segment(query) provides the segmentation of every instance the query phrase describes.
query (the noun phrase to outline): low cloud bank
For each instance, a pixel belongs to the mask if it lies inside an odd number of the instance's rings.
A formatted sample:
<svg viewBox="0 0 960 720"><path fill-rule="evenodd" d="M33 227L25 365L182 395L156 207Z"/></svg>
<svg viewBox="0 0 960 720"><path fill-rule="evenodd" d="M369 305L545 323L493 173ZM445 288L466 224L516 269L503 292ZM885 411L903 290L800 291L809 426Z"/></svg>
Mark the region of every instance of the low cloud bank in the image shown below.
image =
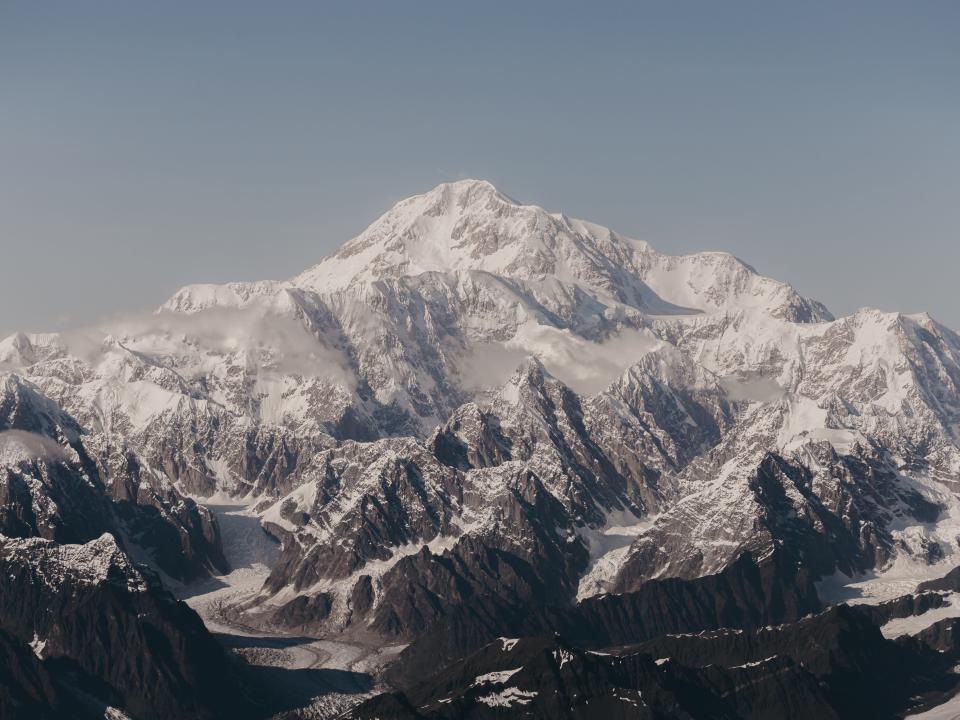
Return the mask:
<svg viewBox="0 0 960 720"><path fill-rule="evenodd" d="M13 464L20 461L39 459L55 462L69 459L66 450L51 438L37 433L14 429L10 430L0 431L0 461Z"/></svg>
<svg viewBox="0 0 960 720"><path fill-rule="evenodd" d="M525 358L532 356L538 358L549 372L580 394L593 395L604 389L629 367L639 361L642 356L661 345L661 341L645 331L627 328L599 343L585 339L567 330L541 325L531 324L521 328L512 339L504 343L478 343L470 346L460 371L466 389L476 391L496 389L506 382Z"/></svg>

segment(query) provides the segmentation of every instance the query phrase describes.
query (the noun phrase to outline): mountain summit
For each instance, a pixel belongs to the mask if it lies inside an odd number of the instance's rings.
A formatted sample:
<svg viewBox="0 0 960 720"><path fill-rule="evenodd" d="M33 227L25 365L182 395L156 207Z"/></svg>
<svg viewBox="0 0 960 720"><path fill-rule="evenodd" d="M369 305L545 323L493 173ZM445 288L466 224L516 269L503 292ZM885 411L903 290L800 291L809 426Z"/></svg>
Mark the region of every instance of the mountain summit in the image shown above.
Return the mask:
<svg viewBox="0 0 960 720"><path fill-rule="evenodd" d="M324 261L292 280L295 285L321 291L340 289L354 283L433 272L484 272L524 281L552 280L587 288L605 301L619 303L650 313L668 314L718 310L741 306L763 306L792 319L829 319L823 307L800 298L790 287L759 276L735 257L722 253L704 253L683 257L668 257L654 251L646 242L625 238L607 228L511 200L486 181L466 180L440 185L429 192L400 202L362 233Z"/></svg>
<svg viewBox="0 0 960 720"><path fill-rule="evenodd" d="M553 282L568 292L578 288L611 305L621 305L651 314L686 314L756 307L797 322L833 319L822 305L799 296L790 286L758 275L753 269L728 253L708 252L685 256L668 256L657 252L646 242L626 238L605 227L547 211L535 205L519 204L485 181L467 180L441 184L427 193L401 201L338 251L281 286L301 288L320 293L334 293L380 280L419 277L428 273L471 275L481 273L532 283ZM204 307L217 300L203 299L217 291L209 286L192 286L179 291L165 307L172 309ZM243 299L272 290L272 284L239 283L226 286Z"/></svg>

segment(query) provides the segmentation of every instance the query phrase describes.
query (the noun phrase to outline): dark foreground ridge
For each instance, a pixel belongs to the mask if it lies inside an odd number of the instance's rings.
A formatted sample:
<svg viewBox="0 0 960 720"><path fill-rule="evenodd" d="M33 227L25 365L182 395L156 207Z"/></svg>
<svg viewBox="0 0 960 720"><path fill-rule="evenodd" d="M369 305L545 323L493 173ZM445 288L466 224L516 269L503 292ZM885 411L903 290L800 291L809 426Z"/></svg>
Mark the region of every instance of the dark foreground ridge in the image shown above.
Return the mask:
<svg viewBox="0 0 960 720"><path fill-rule="evenodd" d="M486 620L481 612L467 613L423 636L402 653L388 675L402 690L374 697L354 710L353 718L476 718L501 717L568 718L895 718L924 705L937 704L957 690L959 678L951 672L960 654L953 638L957 620L942 621L915 638L885 639L878 626L892 619L921 613L944 604L943 597L930 593L908 596L874 607L834 606L823 611L806 571L781 553L760 563L745 555L723 573L694 580L649 581L638 592L592 598L570 609L546 608L502 622ZM431 675L431 666L446 668Z"/></svg>
<svg viewBox="0 0 960 720"><path fill-rule="evenodd" d="M724 628L750 628L796 620L821 608L813 583L805 571L779 553L760 565L747 553L721 573L692 580L669 579L649 581L636 592L590 598L572 607L543 606L536 609L517 607L511 611L498 608L496 612L487 612L482 603L472 604L424 634L404 650L388 676L398 686L405 686L440 664L453 661L485 645L498 636L514 637L556 632L571 642L585 648L599 648L641 642L668 633L683 633Z"/></svg>
<svg viewBox="0 0 960 720"><path fill-rule="evenodd" d="M918 698L934 704L957 690L958 678L950 672L958 657L955 644L911 639L895 642L885 639L868 614L843 604L794 622L749 630L727 629L690 634L668 634L634 646L614 646L598 651L586 650L558 635L498 639L433 676L404 690L372 698L353 711L352 718L486 718L509 717L544 718L779 718L786 719L897 718L918 705Z"/></svg>
<svg viewBox="0 0 960 720"><path fill-rule="evenodd" d="M240 683L241 668L208 632L199 616L164 589L147 573L130 565L109 534L84 545L62 546L41 539L0 541L0 653L0 718L103 718L107 707L121 708L134 718L197 718L252 717L259 702Z"/></svg>

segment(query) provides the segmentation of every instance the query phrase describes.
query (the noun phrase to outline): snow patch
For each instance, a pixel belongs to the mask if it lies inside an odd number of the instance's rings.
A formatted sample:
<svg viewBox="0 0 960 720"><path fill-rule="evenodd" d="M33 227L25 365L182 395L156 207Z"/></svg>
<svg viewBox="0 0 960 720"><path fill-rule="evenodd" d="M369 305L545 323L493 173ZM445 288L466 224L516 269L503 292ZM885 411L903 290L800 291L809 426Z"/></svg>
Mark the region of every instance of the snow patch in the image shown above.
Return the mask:
<svg viewBox="0 0 960 720"><path fill-rule="evenodd" d="M43 659L43 653L47 641L44 639L40 639L35 631L32 641L29 644L33 652L38 659Z"/></svg>
<svg viewBox="0 0 960 720"><path fill-rule="evenodd" d="M742 669L760 666L777 658L777 655L773 655L762 660L750 662L738 665L730 666L730 669Z"/></svg>
<svg viewBox="0 0 960 720"><path fill-rule="evenodd" d="M554 651L553 655L558 664L561 669L565 664L574 660L574 655L568 651L564 649L557 650L559 651Z"/></svg>
<svg viewBox="0 0 960 720"><path fill-rule="evenodd" d="M511 677L521 670L522 666L511 670L496 671L476 676L470 687L474 687L486 684L492 684L505 683Z"/></svg>
<svg viewBox="0 0 960 720"><path fill-rule="evenodd" d="M537 691L524 691L517 688L508 688L503 691L489 694L478 698L478 702L482 703L490 707L511 707L515 704L520 705L525 705L530 703L537 695Z"/></svg>

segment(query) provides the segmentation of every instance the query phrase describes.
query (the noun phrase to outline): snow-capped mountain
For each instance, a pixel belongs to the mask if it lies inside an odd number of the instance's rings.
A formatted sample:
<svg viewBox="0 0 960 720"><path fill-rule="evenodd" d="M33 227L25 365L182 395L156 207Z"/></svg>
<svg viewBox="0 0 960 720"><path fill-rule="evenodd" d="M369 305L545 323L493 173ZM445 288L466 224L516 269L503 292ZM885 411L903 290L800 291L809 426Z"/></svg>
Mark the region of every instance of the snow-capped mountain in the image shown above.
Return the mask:
<svg viewBox="0 0 960 720"><path fill-rule="evenodd" d="M15 537L41 537L61 543L84 543L109 532L125 541L127 551L147 560L167 576L182 580L225 569L217 526L208 510L178 492L166 474L151 467L120 437L107 437L89 432L32 384L15 375L7 375L0 386L0 533Z"/></svg>
<svg viewBox="0 0 960 720"><path fill-rule="evenodd" d="M723 316L758 308L778 319L805 321L830 317L823 307L801 297L787 285L761 277L734 258L717 252L671 258L608 230L510 201L487 183L464 180L400 203L337 253L291 281L184 287L154 315L84 332L30 337L19 334L0 342L0 363L28 376L93 430L144 436L166 436L176 447L156 448L154 460L199 493L250 481L254 469L237 466L240 446L252 442L263 446L259 459L266 462L276 440L263 435L265 428L283 427L315 442L331 437L368 440L387 434L425 435L481 390L499 387L527 355L537 355L551 371L579 391L598 392L667 333L655 319L669 314ZM191 440L202 436L206 452L194 457ZM177 439L191 425L195 437ZM260 480L282 484L282 476Z"/></svg>
<svg viewBox="0 0 960 720"><path fill-rule="evenodd" d="M0 532L82 544L110 531L126 553L178 579L225 569L217 526L202 504L209 496L245 502L283 546L263 585L222 611L245 626L411 642L453 622L464 628L450 657L479 649L501 619L543 607L569 607L613 593L637 593L654 581L722 576L746 559L765 568L802 567L812 578L892 571L921 580L958 564L960 521L960 337L927 316L864 310L836 320L825 307L723 252L671 257L601 226L515 202L484 181L451 182L399 203L333 254L291 280L185 286L152 314L67 333L12 336L0 342L0 464Z"/></svg>

